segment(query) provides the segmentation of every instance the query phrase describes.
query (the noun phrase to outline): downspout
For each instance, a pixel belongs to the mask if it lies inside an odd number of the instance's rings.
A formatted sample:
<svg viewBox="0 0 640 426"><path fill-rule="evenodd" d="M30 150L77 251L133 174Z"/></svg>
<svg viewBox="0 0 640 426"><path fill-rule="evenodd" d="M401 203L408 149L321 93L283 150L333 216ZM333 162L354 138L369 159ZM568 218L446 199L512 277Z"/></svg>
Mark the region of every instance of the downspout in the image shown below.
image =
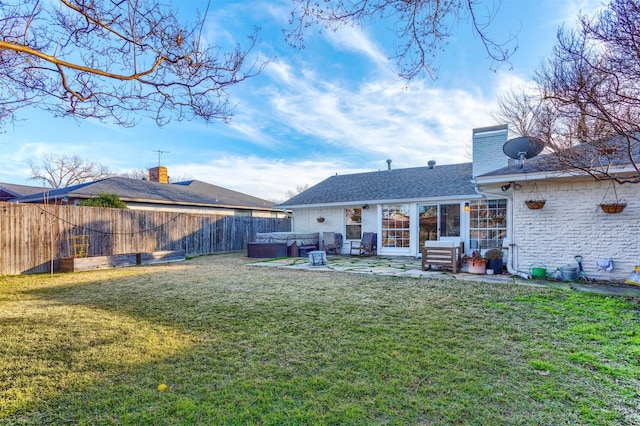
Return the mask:
<svg viewBox="0 0 640 426"><path fill-rule="evenodd" d="M505 199L510 202L510 208L508 208L509 216L508 220L509 226L509 255L508 262L506 263L508 274L515 275L525 279L531 279L531 275L527 272L522 272L517 270L514 265L515 251L516 244L513 241L514 232L513 207L513 201L512 197L501 194L493 193L479 190L477 183L474 187L477 194L490 197L496 197Z"/></svg>

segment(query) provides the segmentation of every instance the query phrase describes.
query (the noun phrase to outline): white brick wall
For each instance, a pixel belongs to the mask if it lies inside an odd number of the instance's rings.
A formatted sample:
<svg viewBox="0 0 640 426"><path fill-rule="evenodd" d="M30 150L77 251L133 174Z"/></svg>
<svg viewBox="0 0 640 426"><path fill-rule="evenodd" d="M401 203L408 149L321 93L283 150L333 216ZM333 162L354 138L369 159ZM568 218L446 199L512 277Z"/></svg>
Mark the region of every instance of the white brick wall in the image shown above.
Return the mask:
<svg viewBox="0 0 640 426"><path fill-rule="evenodd" d="M530 267L534 262L544 264L550 273L560 266L567 265L577 266L574 255L583 255L583 265L587 277L602 280L624 281L629 275L635 265L640 264L640 185L616 186L618 197L627 201L627 207L620 214L606 214L598 207L610 183L585 180L577 182L537 184L537 188L547 202L541 210L529 210L523 201L533 198L532 191L533 185L523 183L521 189L514 192L514 203L513 208L515 220L514 238L512 242L516 244L515 253L518 271L528 272ZM601 258L611 258L615 261L613 273L597 271L597 260ZM606 199L614 196L610 189Z"/></svg>

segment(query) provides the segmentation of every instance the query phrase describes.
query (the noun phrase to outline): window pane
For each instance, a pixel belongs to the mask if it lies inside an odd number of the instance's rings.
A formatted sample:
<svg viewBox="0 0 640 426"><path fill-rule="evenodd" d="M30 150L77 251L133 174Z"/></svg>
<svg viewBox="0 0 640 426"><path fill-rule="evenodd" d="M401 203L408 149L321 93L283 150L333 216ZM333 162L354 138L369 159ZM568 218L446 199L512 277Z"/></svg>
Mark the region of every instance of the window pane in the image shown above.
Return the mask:
<svg viewBox="0 0 640 426"><path fill-rule="evenodd" d="M437 231L438 209L437 205L421 205L419 208L419 245L421 248L426 240L437 240Z"/></svg>
<svg viewBox="0 0 640 426"><path fill-rule="evenodd" d="M361 239L361 225L346 225L346 239L350 239L357 240Z"/></svg>
<svg viewBox="0 0 640 426"><path fill-rule="evenodd" d="M440 206L440 230L441 236L452 237L460 237L460 204L444 204Z"/></svg>
<svg viewBox="0 0 640 426"><path fill-rule="evenodd" d="M382 247L409 247L410 242L409 231L410 221L409 206L405 204L400 204L396 205L382 205Z"/></svg>
<svg viewBox="0 0 640 426"><path fill-rule="evenodd" d="M496 247L501 247L506 234L506 200L482 200L472 202L470 212L470 250L477 250L481 248Z"/></svg>
<svg viewBox="0 0 640 426"><path fill-rule="evenodd" d="M346 224L360 224L361 222L361 208L347 208L349 209L345 209L346 219Z"/></svg>

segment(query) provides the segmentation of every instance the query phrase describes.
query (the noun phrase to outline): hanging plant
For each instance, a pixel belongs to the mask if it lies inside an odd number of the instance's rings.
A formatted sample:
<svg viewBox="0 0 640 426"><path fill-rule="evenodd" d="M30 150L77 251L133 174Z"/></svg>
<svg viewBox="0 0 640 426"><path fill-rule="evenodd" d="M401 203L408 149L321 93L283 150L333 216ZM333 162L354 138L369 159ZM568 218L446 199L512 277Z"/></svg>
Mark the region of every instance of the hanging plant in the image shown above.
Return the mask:
<svg viewBox="0 0 640 426"><path fill-rule="evenodd" d="M534 183L533 188L526 201L524 202L527 207L532 210L542 209L545 205L546 201L538 190L537 183Z"/></svg>
<svg viewBox="0 0 640 426"><path fill-rule="evenodd" d="M325 221L325 218L321 216L316 218L317 222L321 223Z"/></svg>
<svg viewBox="0 0 640 426"><path fill-rule="evenodd" d="M623 211L627 204L624 200L619 200L615 186L615 183L612 179L609 186L605 192L603 199L599 206L604 213L611 214L615 214L619 213ZM612 188L615 196L615 201L605 201L608 192L610 188Z"/></svg>

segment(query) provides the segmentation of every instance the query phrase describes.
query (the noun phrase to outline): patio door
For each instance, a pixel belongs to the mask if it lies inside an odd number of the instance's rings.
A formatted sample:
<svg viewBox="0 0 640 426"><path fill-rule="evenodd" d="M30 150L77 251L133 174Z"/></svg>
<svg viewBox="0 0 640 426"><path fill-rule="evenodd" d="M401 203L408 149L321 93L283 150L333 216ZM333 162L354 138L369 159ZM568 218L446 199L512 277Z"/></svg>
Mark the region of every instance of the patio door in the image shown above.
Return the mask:
<svg viewBox="0 0 640 426"><path fill-rule="evenodd" d="M461 215L460 203L453 204L442 204L418 205L419 229L419 234L418 238L419 244L419 248L423 246L425 241L430 240L439 240L444 237L460 237L461 221Z"/></svg>

